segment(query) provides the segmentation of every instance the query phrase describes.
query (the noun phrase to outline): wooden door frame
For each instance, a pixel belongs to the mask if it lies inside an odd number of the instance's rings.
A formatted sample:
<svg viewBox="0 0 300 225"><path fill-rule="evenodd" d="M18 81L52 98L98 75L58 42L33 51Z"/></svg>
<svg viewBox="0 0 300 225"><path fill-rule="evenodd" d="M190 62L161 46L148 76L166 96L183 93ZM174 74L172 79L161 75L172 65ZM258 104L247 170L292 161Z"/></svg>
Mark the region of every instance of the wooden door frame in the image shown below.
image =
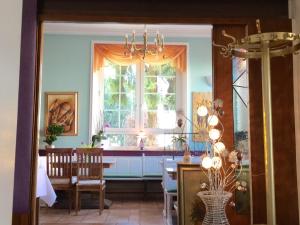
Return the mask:
<svg viewBox="0 0 300 225"><path fill-rule="evenodd" d="M224 82L223 85L218 85L214 82L217 80L216 77L217 76L222 79L221 77L225 75L222 72L223 70L216 72L216 68L214 68L214 60L212 63L214 77L213 80L213 95L217 97L225 100L224 105L226 105L226 117L233 119L232 98L232 94L225 99L223 90L229 87L232 92L231 68L231 64L226 68L230 68L230 75L229 74L230 83L226 82L231 86L224 86ZM238 26L243 27L246 32L247 25L254 21L247 19L227 19L217 18L205 19L199 18L199 20L193 20L193 24L206 25L210 25L214 26L219 25L228 26ZM236 214L234 210L228 208L229 211L231 224L247 225L251 218L245 218L245 216ZM226 139L227 146L233 146L233 120L229 123L225 123L224 127L227 133ZM143 18L140 20L128 20L129 24L131 22L144 24L145 23L162 23L167 22L161 18L159 20L151 18ZM59 18L50 16L41 16L39 22L40 26L43 22L50 21L60 22ZM86 22L92 22L90 21L86 21L85 18L81 19L80 17L76 17L72 18L69 18L71 22L82 22L83 19ZM101 18L97 17L97 22L112 22L105 18ZM213 57L223 60L227 60L227 64L229 59L223 59L223 56L215 54ZM174 17L174 24L178 24L178 19ZM183 20L181 24L191 24ZM220 31L219 40L223 38ZM172 17L167 19L168 22L172 21ZM216 53L218 51L217 49L211 50ZM41 82L37 81L37 86ZM42 88L36 87L40 90ZM40 49L41 45L37 48ZM39 79L40 75L37 76ZM36 118L38 115L36 113ZM40 72L39 70L36 71ZM42 42L39 43L42 44Z"/></svg>
<svg viewBox="0 0 300 225"><path fill-rule="evenodd" d="M24 221L28 221L30 222L18 223L14 224L35 224L35 220L34 220L36 212L35 209L35 189L37 168L36 164L38 156L38 147L37 143L38 131L38 116L40 88L40 74L39 67L41 58L42 36L42 23L46 21L53 21L57 22L61 21L68 22L110 22L145 23L172 23L176 24L180 23L187 24L201 24L224 25L239 25L247 27L254 24L254 18L236 18L232 19L228 18L218 18L214 17L210 18L191 18L169 17L168 18L162 17L156 17L154 18L150 16L136 18L120 16L111 17L103 16L79 16L75 15L53 14L41 14L38 18L38 40L36 50L37 59L36 68L36 74L34 84L35 91L34 100L34 120L32 132L32 148L31 167L30 171L31 177L31 206L30 215L24 215ZM232 108L230 112L225 113L232 113ZM223 96L217 95L221 98ZM15 219L15 221L21 221L16 219ZM213 64L214 67L214 61Z"/></svg>

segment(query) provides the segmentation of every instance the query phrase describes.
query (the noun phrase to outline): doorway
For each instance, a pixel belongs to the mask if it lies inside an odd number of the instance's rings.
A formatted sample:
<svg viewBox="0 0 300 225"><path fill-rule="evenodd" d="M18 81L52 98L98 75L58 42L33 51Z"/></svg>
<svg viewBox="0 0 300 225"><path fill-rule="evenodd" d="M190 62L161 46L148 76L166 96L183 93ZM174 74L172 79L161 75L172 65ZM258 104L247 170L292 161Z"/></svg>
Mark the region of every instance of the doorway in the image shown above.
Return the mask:
<svg viewBox="0 0 300 225"><path fill-rule="evenodd" d="M51 115L47 110L53 105L53 101L59 105L66 102L65 98L59 99L59 95L76 93L77 103L77 111L73 121L77 123L75 135L58 136L54 144L56 148L67 148L88 147L91 143L94 127L98 128L99 118L93 116L93 111L98 117L101 110L102 124L108 125L105 131L106 139L104 145L104 158L116 161L116 165L104 171L107 184L107 197L113 202L109 209L104 211L101 216L96 216L97 198L89 193L82 195L82 210L77 218L73 212L69 215L67 209L67 196L63 193L57 192L58 198L53 210L41 207L40 224L71 222L79 220L83 223L112 222L131 222L146 223L154 218L159 225L165 223L163 213L164 207L163 192L161 186L163 171L161 164L165 150L174 150L164 129L172 130L176 125L176 111L182 111L187 119L191 120L193 112L192 105L192 93L212 93L212 74L211 25L146 24L149 43L153 44L158 31L164 35L164 48L172 47L174 53L165 52L164 58L177 56L185 48L185 68L174 67L166 63L152 64L148 60L146 63L124 64L126 58L123 54L125 34L131 35L134 30L138 44L142 43L142 38L145 28L144 24L96 23L57 23L45 22L43 26L41 76L39 118L39 148L42 156L45 143L45 129ZM133 127L129 127L130 121L140 120L132 117L138 111L135 106L144 104L149 119L147 125L135 123ZM105 55L106 63L102 70L95 66L95 44L103 51L108 51L106 47L111 47L113 52ZM144 150L148 151L152 154L142 154L137 143L137 136L142 129L146 131ZM193 151L201 151L198 144L191 135L189 145ZM117 54L121 55L122 62L114 56L113 51L118 45L122 47ZM185 133L193 133L193 126L184 120L186 124ZM166 113L172 121L167 122L159 117ZM137 103L136 99L144 95L139 101L146 99L143 103ZM133 76L139 82L131 81ZM134 96L125 93L135 92ZM144 94L136 92L142 89ZM167 93L161 93L161 89L167 91ZM118 104L118 110L112 107ZM162 105L163 109L158 108Z"/></svg>

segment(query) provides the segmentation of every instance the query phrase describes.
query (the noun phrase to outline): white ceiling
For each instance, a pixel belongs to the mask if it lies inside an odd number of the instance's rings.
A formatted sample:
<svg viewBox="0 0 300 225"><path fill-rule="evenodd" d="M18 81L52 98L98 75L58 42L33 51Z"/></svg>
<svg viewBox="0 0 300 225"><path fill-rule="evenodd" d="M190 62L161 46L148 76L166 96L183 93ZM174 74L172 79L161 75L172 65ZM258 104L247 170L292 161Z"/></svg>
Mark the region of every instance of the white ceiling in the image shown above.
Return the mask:
<svg viewBox="0 0 300 225"><path fill-rule="evenodd" d="M138 36L143 33L145 28L145 24L133 24L111 23L52 23L48 22L44 24L44 32L48 34L70 34L89 35L112 36L123 36L126 34L131 34L134 30ZM156 33L158 31L166 37L211 37L211 33L212 25L184 25L162 24L147 24L146 26L149 36L154 36Z"/></svg>

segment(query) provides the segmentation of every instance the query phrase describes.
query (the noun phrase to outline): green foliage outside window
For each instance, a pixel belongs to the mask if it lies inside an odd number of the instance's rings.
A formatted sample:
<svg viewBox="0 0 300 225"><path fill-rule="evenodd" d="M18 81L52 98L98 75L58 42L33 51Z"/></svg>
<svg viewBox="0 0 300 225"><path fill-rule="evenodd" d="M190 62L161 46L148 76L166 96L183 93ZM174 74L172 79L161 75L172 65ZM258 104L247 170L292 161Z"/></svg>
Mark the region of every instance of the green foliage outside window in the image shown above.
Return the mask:
<svg viewBox="0 0 300 225"><path fill-rule="evenodd" d="M136 74L136 65L124 66L117 65L107 61L104 67L109 68L110 73L104 74L104 122L109 124L110 128L135 128L135 123L136 117L135 113L136 107L136 93L136 84L137 76L141 74ZM145 128L159 128L157 117L158 117L158 105L162 106L164 110L169 110L176 111L176 69L169 64L159 65L154 65L144 64L143 81L143 101L146 106L146 115L144 123ZM113 135L108 137L111 141L120 143L120 145L127 144L125 135Z"/></svg>

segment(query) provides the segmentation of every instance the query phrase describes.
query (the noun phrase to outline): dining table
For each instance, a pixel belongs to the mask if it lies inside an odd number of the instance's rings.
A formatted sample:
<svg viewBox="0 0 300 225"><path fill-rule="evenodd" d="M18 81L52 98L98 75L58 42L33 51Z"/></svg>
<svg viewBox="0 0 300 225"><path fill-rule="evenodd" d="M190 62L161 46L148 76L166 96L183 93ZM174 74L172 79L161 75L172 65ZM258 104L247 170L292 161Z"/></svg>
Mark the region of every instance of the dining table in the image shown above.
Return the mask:
<svg viewBox="0 0 300 225"><path fill-rule="evenodd" d="M37 174L36 187L36 223L39 224L40 199L41 200L47 205L50 207L55 203L57 196L54 190L50 180L48 176L47 177L46 166L46 161L45 157L39 157L38 160Z"/></svg>
<svg viewBox="0 0 300 225"><path fill-rule="evenodd" d="M57 197L50 180L47 175L46 168L46 162L45 157L39 157L38 162L37 176L36 189L36 197L39 198L44 201L47 205L51 207L55 202L56 198Z"/></svg>
<svg viewBox="0 0 300 225"><path fill-rule="evenodd" d="M171 178L171 179L176 180L177 178L177 166L173 167L166 167L165 169L167 173ZM180 161L176 163L178 164L200 164L199 158L192 158L191 162L187 162L187 163Z"/></svg>

